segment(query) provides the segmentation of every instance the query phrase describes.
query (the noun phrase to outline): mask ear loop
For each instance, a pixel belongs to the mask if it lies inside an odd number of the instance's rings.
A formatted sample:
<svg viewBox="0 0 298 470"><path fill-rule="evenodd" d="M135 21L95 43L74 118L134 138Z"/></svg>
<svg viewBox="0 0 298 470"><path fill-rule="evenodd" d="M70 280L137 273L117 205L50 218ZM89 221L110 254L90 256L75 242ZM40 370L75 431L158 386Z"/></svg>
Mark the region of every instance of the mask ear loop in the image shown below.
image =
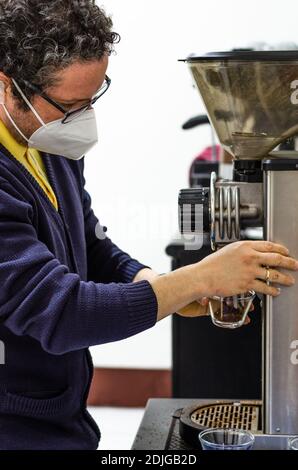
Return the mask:
<svg viewBox="0 0 298 470"><path fill-rule="evenodd" d="M11 123L25 140L28 142L30 142L29 141L16 124L10 115L5 105L4 90L4 83L2 82L0 82L0 106L1 104L7 116Z"/></svg>
<svg viewBox="0 0 298 470"><path fill-rule="evenodd" d="M24 135L17 125L11 117L5 105L6 104L1 103L3 107L5 112L11 123L16 129L24 139L28 142L29 142L28 138Z"/></svg>
<svg viewBox="0 0 298 470"><path fill-rule="evenodd" d="M42 126L47 127L47 126L39 115L34 108L30 102L26 97L19 86L16 81L12 78L12 80L15 86L23 99L26 103L37 119L42 125Z"/></svg>

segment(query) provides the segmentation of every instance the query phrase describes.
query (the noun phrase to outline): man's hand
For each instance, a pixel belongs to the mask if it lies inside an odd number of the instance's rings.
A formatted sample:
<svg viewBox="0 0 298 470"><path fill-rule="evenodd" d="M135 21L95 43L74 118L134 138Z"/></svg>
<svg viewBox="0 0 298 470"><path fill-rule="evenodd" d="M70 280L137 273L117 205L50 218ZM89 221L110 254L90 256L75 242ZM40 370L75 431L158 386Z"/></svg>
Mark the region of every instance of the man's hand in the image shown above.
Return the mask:
<svg viewBox="0 0 298 470"><path fill-rule="evenodd" d="M243 241L229 244L194 265L194 269L197 269L197 277L194 273L194 279L204 279L206 288L205 296L231 296L251 290L267 295L275 296L279 295L280 291L275 284L283 285L288 287L294 285L295 279L291 274L284 271L285 270L298 271L298 262L289 256L289 251L284 246L267 241ZM269 279L270 283L266 283L267 277L268 267L270 276Z"/></svg>

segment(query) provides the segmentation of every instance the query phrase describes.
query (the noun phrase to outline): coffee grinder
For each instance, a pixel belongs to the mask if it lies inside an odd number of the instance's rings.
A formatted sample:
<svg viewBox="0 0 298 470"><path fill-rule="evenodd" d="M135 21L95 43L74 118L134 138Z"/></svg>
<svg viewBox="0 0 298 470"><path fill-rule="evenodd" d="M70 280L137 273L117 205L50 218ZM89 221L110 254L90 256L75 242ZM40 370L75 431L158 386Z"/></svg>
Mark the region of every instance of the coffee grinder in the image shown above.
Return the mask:
<svg viewBox="0 0 298 470"><path fill-rule="evenodd" d="M283 244L290 250L290 255L298 259L298 151L285 149L294 147L285 145L298 134L298 51L232 51L189 56L185 61L188 66L204 103L210 120L224 149L232 155L234 160L233 181L218 179L216 174L212 173L209 187L180 190L179 199L179 220L181 233L188 236L209 234L213 250L226 244L247 238L248 231L255 231L261 238ZM262 402L248 403L224 401L206 404L199 409L185 410L180 427L181 435L189 438L189 427L202 428L209 426L239 427L237 416L241 418L241 426L263 435L278 437L298 434L298 275L294 273L296 285L290 288L284 287L280 296L273 298L265 295L262 301L263 330L263 393Z"/></svg>

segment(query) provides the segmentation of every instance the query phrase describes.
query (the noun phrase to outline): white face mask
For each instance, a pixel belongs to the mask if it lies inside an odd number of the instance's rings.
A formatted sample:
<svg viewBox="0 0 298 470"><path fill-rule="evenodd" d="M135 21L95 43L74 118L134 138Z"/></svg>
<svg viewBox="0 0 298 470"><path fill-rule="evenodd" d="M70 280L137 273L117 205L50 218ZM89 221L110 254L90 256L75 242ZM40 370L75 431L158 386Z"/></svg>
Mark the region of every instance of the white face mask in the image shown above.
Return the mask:
<svg viewBox="0 0 298 470"><path fill-rule="evenodd" d="M98 138L96 120L94 109L88 110L71 121L66 123L62 123L62 119L56 120L45 124L39 115L24 94L14 79L12 79L14 84L22 97L42 126L33 133L29 139L22 133L10 115L3 101L1 103L10 121L23 138L28 142L28 146L50 154L61 155L69 159L76 160L80 159L98 142Z"/></svg>

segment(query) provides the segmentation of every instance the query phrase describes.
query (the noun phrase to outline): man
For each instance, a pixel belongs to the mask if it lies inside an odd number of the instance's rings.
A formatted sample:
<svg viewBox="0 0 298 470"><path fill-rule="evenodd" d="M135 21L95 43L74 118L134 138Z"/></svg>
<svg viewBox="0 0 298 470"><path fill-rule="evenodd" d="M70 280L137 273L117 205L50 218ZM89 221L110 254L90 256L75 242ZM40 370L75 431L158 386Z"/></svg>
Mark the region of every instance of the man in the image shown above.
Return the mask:
<svg viewBox="0 0 298 470"><path fill-rule="evenodd" d="M206 302L203 306L196 300L213 295L234 295L250 288L271 295L279 295L278 289L265 283L268 271L262 266L270 266L270 280L289 286L295 282L292 276L278 271L274 266L295 270L298 266L284 247L269 242L235 243L198 263L161 276L124 253L104 235L92 210L90 197L84 188L82 155L96 143L96 126L93 105L109 87L110 81L107 75L108 57L119 37L112 29L112 21L90 0L0 0L0 283L0 338L5 346L5 364L0 367L0 449L96 449L100 435L98 428L86 410L86 401L92 375L92 364L88 346L124 339L151 327L158 321L175 311L187 316L206 314Z"/></svg>

